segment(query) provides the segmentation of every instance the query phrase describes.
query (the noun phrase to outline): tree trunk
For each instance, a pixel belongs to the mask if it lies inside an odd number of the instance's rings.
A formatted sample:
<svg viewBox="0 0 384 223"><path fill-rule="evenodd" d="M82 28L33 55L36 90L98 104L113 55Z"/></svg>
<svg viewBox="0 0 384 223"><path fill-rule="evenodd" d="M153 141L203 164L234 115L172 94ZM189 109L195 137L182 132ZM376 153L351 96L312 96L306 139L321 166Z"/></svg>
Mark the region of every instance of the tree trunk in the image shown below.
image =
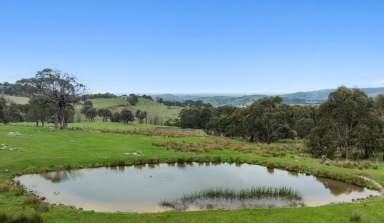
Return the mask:
<svg viewBox="0 0 384 223"><path fill-rule="evenodd" d="M253 133L250 137L249 142L254 142L255 135Z"/></svg>
<svg viewBox="0 0 384 223"><path fill-rule="evenodd" d="M60 129L64 129L66 127L65 124L65 117L64 110L63 110L59 113L61 113L60 122Z"/></svg>
<svg viewBox="0 0 384 223"><path fill-rule="evenodd" d="M370 157L370 153L368 148L365 148L364 151L364 158L367 159Z"/></svg>

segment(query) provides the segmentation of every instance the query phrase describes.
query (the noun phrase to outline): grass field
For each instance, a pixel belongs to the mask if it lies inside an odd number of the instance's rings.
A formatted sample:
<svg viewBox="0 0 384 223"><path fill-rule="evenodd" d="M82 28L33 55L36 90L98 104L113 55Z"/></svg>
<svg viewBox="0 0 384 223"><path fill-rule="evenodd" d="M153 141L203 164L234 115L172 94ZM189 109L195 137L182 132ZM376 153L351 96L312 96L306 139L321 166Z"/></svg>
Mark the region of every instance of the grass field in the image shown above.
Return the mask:
<svg viewBox="0 0 384 223"><path fill-rule="evenodd" d="M130 123L128 124L116 122L82 122L80 123L71 123L70 122L69 127L77 128L92 129L101 129L122 130L126 129L131 130L147 130L154 129L160 126L156 125L146 124L134 123Z"/></svg>
<svg viewBox="0 0 384 223"><path fill-rule="evenodd" d="M244 151L236 149L211 147L202 151L182 151L171 149L167 149L159 145L173 142L194 144L192 143L216 142L217 138L210 136L183 136L177 137L132 135L75 130L56 130L49 128L39 128L17 125L8 126L0 125L0 144L5 144L7 149L0 150L0 192L0 212L11 214L33 211L32 205L25 202L26 196L15 190L7 191L1 189L1 185L5 185L17 174L37 172L67 168L74 168L104 166L119 164L133 164L139 162L150 162L191 161L242 162L259 164L309 173L321 176L327 176L349 182L374 187L376 186L363 180L358 176L366 176L384 185L384 163L376 163L374 168L363 169L353 168L345 168L331 164L321 164L319 160L304 156L292 149L287 154L273 155L261 153L266 145L260 144L249 146L249 150ZM55 206L42 214L44 222L55 223L84 223L93 222L97 223L112 222L200 222L250 222L254 223L263 222L305 223L330 222L340 223L349 222L352 215L358 215L362 219L358 222L384 222L384 197L376 197L354 203L338 204L312 208L248 209L232 211L217 210L193 212L170 212L154 214L114 213L98 213L90 211L83 211L64 206ZM120 128L114 124L96 123L98 128ZM269 145L278 147L284 145L288 147L298 144L287 142ZM128 155L134 152L140 152L140 157ZM152 128L155 126L137 126L141 128ZM237 146L234 141L230 146ZM11 132L17 132L17 134L8 134ZM250 149L262 151L254 152Z"/></svg>
<svg viewBox="0 0 384 223"><path fill-rule="evenodd" d="M153 123L156 118L157 123L163 123L170 119L174 119L177 118L182 108L177 106L167 106L163 104L143 98L139 98L138 103L134 106L130 105L125 97L117 97L113 98L102 98L92 99L93 104L96 109L104 108L108 108L113 112L119 112L123 109L128 109L134 113L138 110L147 111L148 120ZM4 95L4 98L8 100L17 104L27 104L29 100L27 97L20 97L16 96ZM85 117L80 112L81 106L77 105L75 108L75 121L85 121Z"/></svg>
<svg viewBox="0 0 384 223"><path fill-rule="evenodd" d="M9 95L4 95L4 97L5 99L15 103L17 104L21 104L23 105L28 103L29 99L26 97L13 96Z"/></svg>

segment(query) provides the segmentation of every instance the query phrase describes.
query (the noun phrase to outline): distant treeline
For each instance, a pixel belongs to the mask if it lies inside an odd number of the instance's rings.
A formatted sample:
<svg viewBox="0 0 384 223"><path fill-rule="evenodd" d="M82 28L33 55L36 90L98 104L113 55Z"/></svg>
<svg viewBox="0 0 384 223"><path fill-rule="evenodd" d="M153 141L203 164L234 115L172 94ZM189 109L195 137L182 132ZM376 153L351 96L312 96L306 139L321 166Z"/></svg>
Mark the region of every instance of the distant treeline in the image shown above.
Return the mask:
<svg viewBox="0 0 384 223"><path fill-rule="evenodd" d="M17 84L5 82L4 83L0 83L0 95L4 94L8 95L19 96L27 96L27 92L25 90L20 84Z"/></svg>
<svg viewBox="0 0 384 223"><path fill-rule="evenodd" d="M168 101L161 98L158 98L157 101L158 102L167 106L177 106L181 107L194 106L198 107L205 106L212 106L208 103L204 103L203 101L199 100L187 100L180 102L182 101Z"/></svg>
<svg viewBox="0 0 384 223"><path fill-rule="evenodd" d="M373 99L368 97L363 91L356 89L349 89L345 87L341 87L329 95L327 100L318 106L312 105L286 105L280 97L266 97L254 102L250 107L240 108L228 106L215 108L206 104L187 107L181 111L179 120L174 120L172 124L185 128L195 128L204 129L210 134L244 138L251 142L261 142L270 143L282 139L289 139L300 138L304 139L308 150L316 156L333 157L337 156L345 158L368 158L384 152L384 95L380 95Z"/></svg>
<svg viewBox="0 0 384 223"><path fill-rule="evenodd" d="M86 99L90 99L105 98L114 98L118 97L118 96L112 93L106 92L108 93L101 93L91 94L87 94L83 95L83 98Z"/></svg>

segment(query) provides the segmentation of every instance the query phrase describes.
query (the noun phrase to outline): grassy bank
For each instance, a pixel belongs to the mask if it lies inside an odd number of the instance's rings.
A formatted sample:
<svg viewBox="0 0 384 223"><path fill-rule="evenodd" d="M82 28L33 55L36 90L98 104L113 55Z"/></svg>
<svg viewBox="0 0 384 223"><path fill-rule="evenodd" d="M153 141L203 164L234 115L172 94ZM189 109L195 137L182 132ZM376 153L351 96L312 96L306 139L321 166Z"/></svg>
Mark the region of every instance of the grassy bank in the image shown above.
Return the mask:
<svg viewBox="0 0 384 223"><path fill-rule="evenodd" d="M272 154L264 153L265 145L251 145L244 150L212 147L201 151L178 150L162 146L170 143L189 144L213 142L217 141L217 137L197 136L181 136L175 137L152 135L131 135L90 131L68 130L60 131L47 128L38 128L26 126L0 126L0 144L4 144L4 149L0 150L0 184L5 184L17 174L63 169L115 165L126 165L138 163L145 163L198 161L252 163L330 177L357 184L376 187L370 183L363 180L358 176L367 176L384 185L384 164L376 163L374 168L369 167L364 169L354 168L346 168L332 163L322 164L318 160L302 155L300 150L295 154L295 149L291 149L284 153L278 154ZM361 222L381 222L384 218L384 200L381 196L357 203L330 205L313 208L296 208L239 210L235 211L210 211L186 213L173 212L157 214L136 214L122 213L108 214L82 211L63 206L51 207L49 211L43 213L42 216L45 222L159 222L303 222L348 222L354 213L361 216ZM26 201L27 195L21 195L20 191L0 192L0 193L0 211L9 214L14 214L22 212L33 212L34 206ZM285 142L283 144L291 148L292 144ZM231 146L237 146L236 142L232 142ZM283 146L278 143L270 146Z"/></svg>

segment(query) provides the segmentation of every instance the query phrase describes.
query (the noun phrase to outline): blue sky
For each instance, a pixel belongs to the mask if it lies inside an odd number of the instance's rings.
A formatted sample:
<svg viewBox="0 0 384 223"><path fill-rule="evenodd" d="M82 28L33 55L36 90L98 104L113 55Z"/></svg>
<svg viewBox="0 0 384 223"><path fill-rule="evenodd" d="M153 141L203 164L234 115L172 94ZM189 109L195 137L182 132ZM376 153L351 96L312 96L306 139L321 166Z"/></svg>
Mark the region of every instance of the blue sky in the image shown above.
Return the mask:
<svg viewBox="0 0 384 223"><path fill-rule="evenodd" d="M280 93L336 87L342 85L358 87L384 86L384 1L362 0L280 0L231 0L135 0L106 0L102 1L88 0L42 1L0 0L0 81L14 81L20 78L34 75L36 71L48 67L72 73L93 92L136 93Z"/></svg>

